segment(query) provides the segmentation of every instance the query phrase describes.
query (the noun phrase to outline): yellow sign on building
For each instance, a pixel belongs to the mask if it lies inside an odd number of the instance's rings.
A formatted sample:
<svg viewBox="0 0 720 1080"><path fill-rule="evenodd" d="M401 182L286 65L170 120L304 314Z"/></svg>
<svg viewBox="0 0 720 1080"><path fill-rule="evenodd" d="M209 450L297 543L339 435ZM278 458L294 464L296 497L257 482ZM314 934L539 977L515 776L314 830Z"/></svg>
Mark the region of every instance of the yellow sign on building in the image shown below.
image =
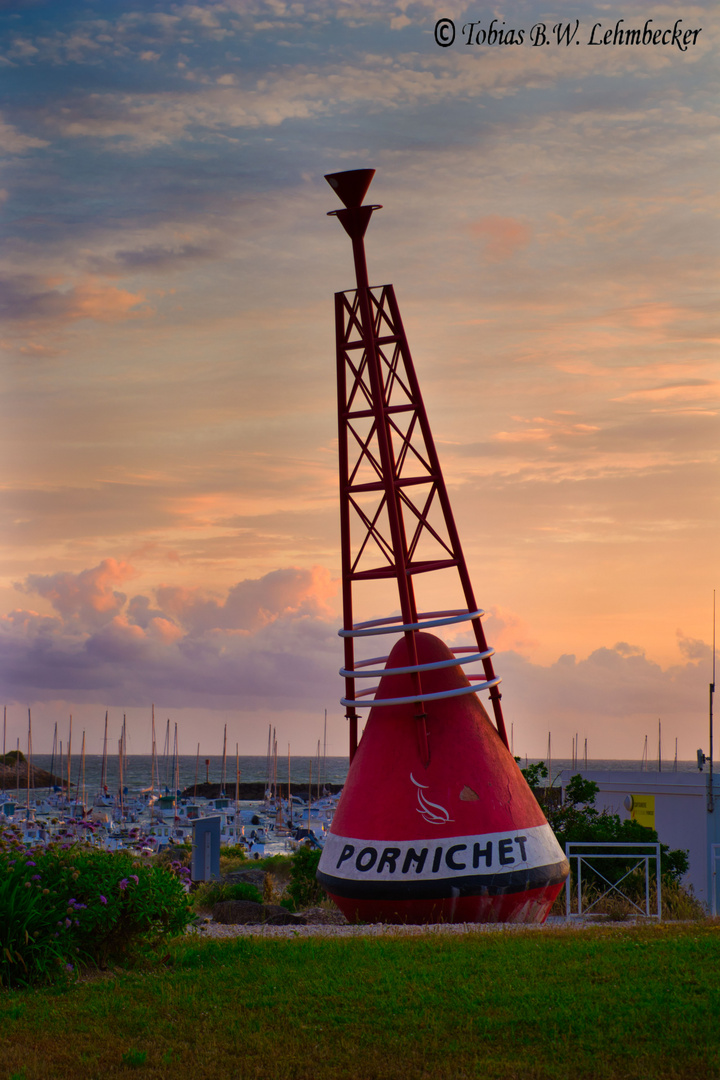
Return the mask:
<svg viewBox="0 0 720 1080"><path fill-rule="evenodd" d="M655 829L655 796L645 794L639 795L634 793L631 797L632 803L630 810L631 819L646 827Z"/></svg>

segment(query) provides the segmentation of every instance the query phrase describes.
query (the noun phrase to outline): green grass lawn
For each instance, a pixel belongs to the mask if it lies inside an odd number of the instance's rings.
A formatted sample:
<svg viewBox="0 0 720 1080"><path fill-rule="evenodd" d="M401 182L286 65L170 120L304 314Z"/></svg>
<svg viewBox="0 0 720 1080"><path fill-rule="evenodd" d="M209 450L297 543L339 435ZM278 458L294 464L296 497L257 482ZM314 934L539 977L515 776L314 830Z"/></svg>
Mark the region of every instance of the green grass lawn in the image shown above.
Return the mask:
<svg viewBox="0 0 720 1080"><path fill-rule="evenodd" d="M465 1077L570 1080L720 1078L720 924L706 922L697 924L535 930L449 936L203 940L186 938L174 944L164 965L153 971L122 972L62 990L0 992L0 1077L81 1079L131 1076L152 1078L307 1080L418 1078L458 1080Z"/></svg>

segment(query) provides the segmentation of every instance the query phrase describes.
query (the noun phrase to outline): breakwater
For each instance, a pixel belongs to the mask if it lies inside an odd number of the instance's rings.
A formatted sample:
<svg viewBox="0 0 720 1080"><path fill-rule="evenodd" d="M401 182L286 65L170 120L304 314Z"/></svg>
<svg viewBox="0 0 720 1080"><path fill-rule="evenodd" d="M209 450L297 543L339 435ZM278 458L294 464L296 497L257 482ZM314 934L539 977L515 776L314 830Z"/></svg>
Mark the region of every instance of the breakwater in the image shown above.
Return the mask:
<svg viewBox="0 0 720 1080"><path fill-rule="evenodd" d="M267 786L264 782L242 782L236 787L234 782L229 784L211 783L200 783L186 787L181 793L181 799L191 799L197 797L216 799L224 796L232 801L236 800L245 801L262 801L264 797ZM300 782L296 785L291 784L291 794L297 796L306 801L308 797L308 785ZM321 786L321 795L323 791L331 794L335 794L342 790L342 784L335 784L330 783ZM313 782L312 793L313 800L317 797L317 786ZM277 785L283 788L283 796L287 795L287 782Z"/></svg>

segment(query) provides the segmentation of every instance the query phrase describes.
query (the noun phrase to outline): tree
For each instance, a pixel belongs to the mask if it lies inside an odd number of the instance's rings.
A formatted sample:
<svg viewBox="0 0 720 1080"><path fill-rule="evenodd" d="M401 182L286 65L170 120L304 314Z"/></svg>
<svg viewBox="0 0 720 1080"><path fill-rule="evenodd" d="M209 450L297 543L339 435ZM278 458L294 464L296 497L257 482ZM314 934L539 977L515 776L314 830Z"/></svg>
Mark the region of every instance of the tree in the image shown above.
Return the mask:
<svg viewBox="0 0 720 1080"><path fill-rule="evenodd" d="M619 816L606 810L598 811L594 804L600 789L598 785L577 774L566 783L564 801L557 806L548 805L543 807L546 817L564 851L567 842L626 843L658 843L657 831L630 819L621 820ZM689 867L688 851L680 849L672 849L661 843L661 876L664 883L678 883ZM607 864L608 872L614 868Z"/></svg>

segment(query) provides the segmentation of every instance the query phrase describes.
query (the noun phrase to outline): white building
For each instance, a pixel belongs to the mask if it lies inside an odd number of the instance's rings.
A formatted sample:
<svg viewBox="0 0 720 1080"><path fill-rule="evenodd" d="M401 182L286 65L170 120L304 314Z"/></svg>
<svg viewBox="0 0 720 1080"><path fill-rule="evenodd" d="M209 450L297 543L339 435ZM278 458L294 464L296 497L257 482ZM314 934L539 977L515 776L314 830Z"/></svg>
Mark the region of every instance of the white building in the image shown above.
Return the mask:
<svg viewBox="0 0 720 1080"><path fill-rule="evenodd" d="M600 790L595 802L595 808L619 815L622 820L631 818L657 830L659 841L672 849L681 848L689 854L689 870L682 882L687 886L691 886L697 899L712 913L720 913L720 895L718 879L720 858L720 776L714 773L712 800L709 791L707 772L686 773L635 771L595 771L578 769L584 779L595 782ZM571 772L567 769L560 775L563 788L570 778Z"/></svg>

